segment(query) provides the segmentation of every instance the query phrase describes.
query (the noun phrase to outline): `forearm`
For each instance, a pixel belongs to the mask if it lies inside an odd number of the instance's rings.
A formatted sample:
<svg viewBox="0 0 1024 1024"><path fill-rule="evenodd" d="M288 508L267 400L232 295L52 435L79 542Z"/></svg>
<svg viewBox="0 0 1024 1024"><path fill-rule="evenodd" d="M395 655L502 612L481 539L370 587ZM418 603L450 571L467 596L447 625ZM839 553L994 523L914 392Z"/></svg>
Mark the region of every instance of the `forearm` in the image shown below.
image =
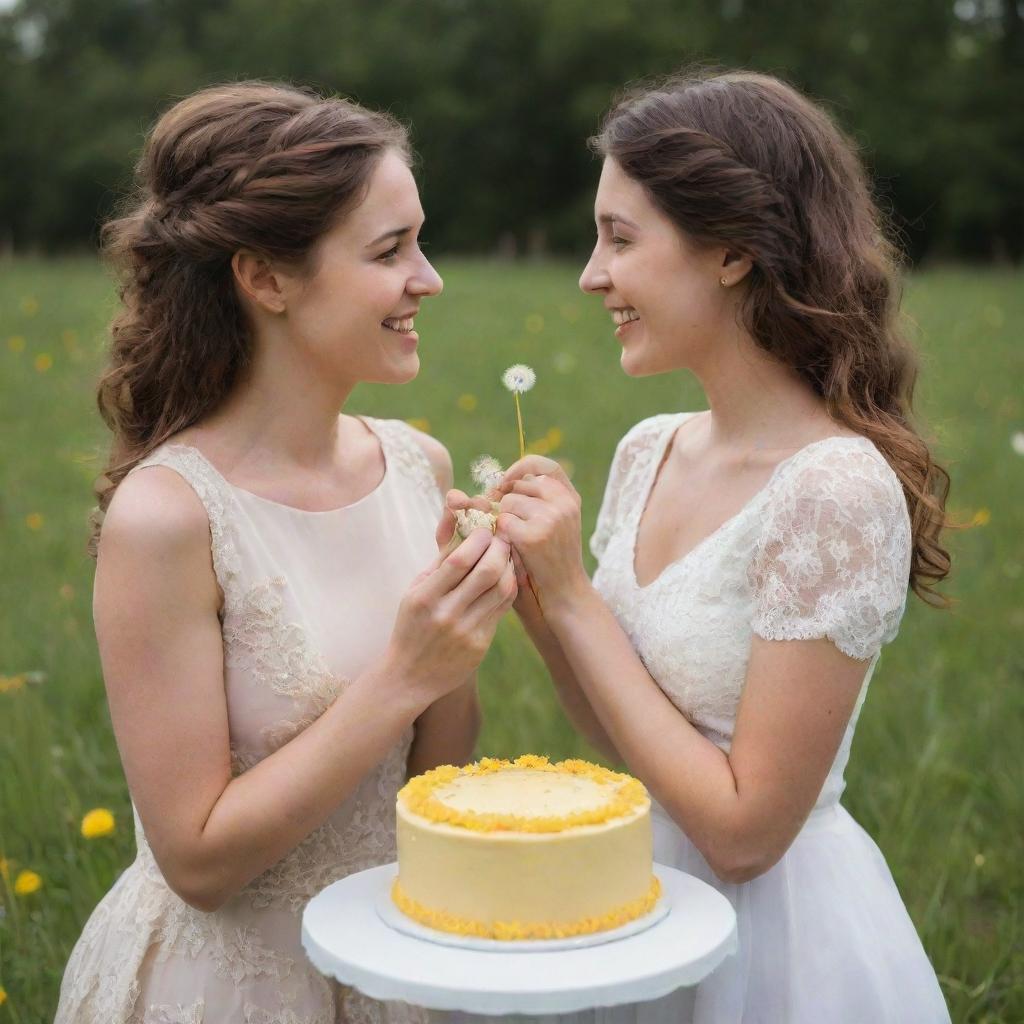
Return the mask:
<svg viewBox="0 0 1024 1024"><path fill-rule="evenodd" d="M593 588L588 586L547 619L581 690L630 772L644 781L649 790L720 874L728 874L745 858L743 809L736 779L727 755L697 731L668 699L649 674L613 614Z"/></svg>
<svg viewBox="0 0 1024 1024"><path fill-rule="evenodd" d="M623 759L608 735L581 686L557 638L542 617L531 615L519 615L521 620L531 640L544 661L554 684L559 701L570 723L602 756L616 763L621 763Z"/></svg>
<svg viewBox="0 0 1024 1024"><path fill-rule="evenodd" d="M465 684L431 704L415 722L415 736L407 761L407 779L423 773L443 764L464 765L472 760L482 721L477 686L477 678L475 672Z"/></svg>
<svg viewBox="0 0 1024 1024"><path fill-rule="evenodd" d="M358 787L361 782L385 757L421 712L410 691L404 690L385 663L379 663L351 682L317 720L272 754L228 784L213 807L196 844L192 875L199 901L213 909L287 855L323 823Z"/></svg>

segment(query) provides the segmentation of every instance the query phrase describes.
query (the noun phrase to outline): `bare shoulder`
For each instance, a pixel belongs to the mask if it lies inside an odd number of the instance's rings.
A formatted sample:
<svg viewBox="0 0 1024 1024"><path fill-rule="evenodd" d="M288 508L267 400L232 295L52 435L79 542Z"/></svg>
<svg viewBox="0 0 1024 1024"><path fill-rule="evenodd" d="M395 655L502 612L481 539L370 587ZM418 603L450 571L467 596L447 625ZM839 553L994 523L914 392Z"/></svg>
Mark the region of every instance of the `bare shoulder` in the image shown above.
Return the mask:
<svg viewBox="0 0 1024 1024"><path fill-rule="evenodd" d="M148 466L129 475L117 487L102 523L98 550L95 601L102 602L106 597L121 603L126 587L137 595L152 590L152 596L161 603L217 611L222 599L213 564L208 516L202 503L189 484L173 470L164 466Z"/></svg>
<svg viewBox="0 0 1024 1024"><path fill-rule="evenodd" d="M409 430L426 455L430 464L442 494L451 488L453 483L453 466L451 457L446 447L434 437L416 428L410 426Z"/></svg>
<svg viewBox="0 0 1024 1024"><path fill-rule="evenodd" d="M179 553L190 547L209 547L209 524L206 510L192 487L174 470L160 465L145 467L127 476L116 489L103 521L100 541L101 549L108 550L113 546L143 549L148 551L167 550Z"/></svg>

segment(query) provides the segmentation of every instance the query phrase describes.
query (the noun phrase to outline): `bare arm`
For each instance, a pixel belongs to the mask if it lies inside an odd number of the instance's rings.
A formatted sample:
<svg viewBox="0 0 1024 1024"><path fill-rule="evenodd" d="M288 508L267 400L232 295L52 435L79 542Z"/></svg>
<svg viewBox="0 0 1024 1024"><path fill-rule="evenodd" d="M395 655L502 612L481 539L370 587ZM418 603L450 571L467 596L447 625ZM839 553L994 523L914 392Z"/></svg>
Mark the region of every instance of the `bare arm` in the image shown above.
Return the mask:
<svg viewBox="0 0 1024 1024"><path fill-rule="evenodd" d="M811 811L833 761L855 705L868 663L847 657L828 640L776 642L754 639L730 754L724 753L683 717L649 675L611 611L592 589L553 616L553 627L581 686L632 774L640 778L704 856L717 875L727 881L744 882L768 870L785 853Z"/></svg>
<svg viewBox="0 0 1024 1024"><path fill-rule="evenodd" d="M129 787L155 856L171 888L197 908L211 911L298 845L342 803L425 709L451 689L450 674L465 680L482 658L497 620L514 595L507 548L478 531L459 551L424 575L407 593L388 652L350 685L318 720L252 769L232 780L220 626L217 614L221 598L212 570L207 515L190 487L171 470L155 466L122 482L104 521L94 594L95 621L112 719Z"/></svg>

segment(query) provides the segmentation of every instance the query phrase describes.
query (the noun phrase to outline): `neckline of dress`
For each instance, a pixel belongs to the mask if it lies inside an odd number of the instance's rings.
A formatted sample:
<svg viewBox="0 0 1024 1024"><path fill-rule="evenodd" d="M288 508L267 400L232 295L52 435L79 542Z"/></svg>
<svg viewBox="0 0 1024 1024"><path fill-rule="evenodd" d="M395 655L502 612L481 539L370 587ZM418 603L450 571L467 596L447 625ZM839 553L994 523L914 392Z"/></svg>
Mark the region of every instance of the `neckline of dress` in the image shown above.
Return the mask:
<svg viewBox="0 0 1024 1024"><path fill-rule="evenodd" d="M669 573L685 563L698 551L720 536L765 497L776 482L781 471L795 460L812 449L834 442L845 442L862 443L874 448L870 440L860 435L833 435L810 442L777 463L766 481L739 509L701 539L682 555L667 563L653 579L641 586L636 575L636 553L640 524L652 493L653 487L669 446L680 426L700 413L693 412L676 414L652 450L652 457L646 469L647 474L631 527L628 553L629 571L631 586L639 593L645 593L661 582Z"/></svg>
<svg viewBox="0 0 1024 1024"><path fill-rule="evenodd" d="M172 442L168 447L186 449L195 453L216 477L234 493L266 505L305 517L316 517L329 516L354 510L371 500L381 492L392 475L392 460L389 456L388 447L382 435L374 426L369 417L355 415L377 439L385 467L381 478L369 492L351 503L335 508L323 510L309 510L290 505L262 496L233 483L224 476L201 450L190 444Z"/></svg>

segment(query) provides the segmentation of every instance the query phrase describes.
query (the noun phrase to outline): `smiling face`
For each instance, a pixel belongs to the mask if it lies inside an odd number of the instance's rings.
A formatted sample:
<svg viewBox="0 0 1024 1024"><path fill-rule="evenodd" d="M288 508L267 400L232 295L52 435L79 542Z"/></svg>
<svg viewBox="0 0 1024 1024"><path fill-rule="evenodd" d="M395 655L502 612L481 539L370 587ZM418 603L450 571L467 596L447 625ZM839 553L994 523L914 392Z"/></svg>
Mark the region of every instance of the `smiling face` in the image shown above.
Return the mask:
<svg viewBox="0 0 1024 1024"><path fill-rule="evenodd" d="M289 341L339 383L354 384L358 382L402 383L413 379L419 371L418 338L413 321L423 297L439 294L443 282L418 247L418 235L424 220L415 179L401 155L390 150L383 155L371 176L365 199L320 239L309 258L310 273L280 275Z"/></svg>
<svg viewBox="0 0 1024 1024"><path fill-rule="evenodd" d="M605 158L594 207L599 238L579 281L582 291L602 296L615 324L615 334L622 346L621 366L629 376L646 376L682 368L699 369L727 333L735 330L737 290L732 287L749 271L749 262L735 258L725 247L697 246L651 200L642 186L626 174L612 158Z"/></svg>

